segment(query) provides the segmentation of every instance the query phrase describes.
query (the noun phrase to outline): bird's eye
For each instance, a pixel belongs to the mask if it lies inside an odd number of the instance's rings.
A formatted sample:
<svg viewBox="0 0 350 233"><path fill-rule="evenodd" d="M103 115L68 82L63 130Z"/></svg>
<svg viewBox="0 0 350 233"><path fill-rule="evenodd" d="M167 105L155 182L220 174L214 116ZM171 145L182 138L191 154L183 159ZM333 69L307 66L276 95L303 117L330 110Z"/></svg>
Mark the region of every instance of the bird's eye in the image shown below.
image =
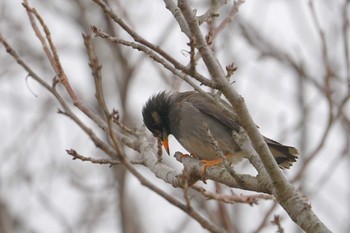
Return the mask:
<svg viewBox="0 0 350 233"><path fill-rule="evenodd" d="M160 123L161 119L158 113L159 112L154 111L152 112L151 113L152 119L154 120L153 124L155 125Z"/></svg>

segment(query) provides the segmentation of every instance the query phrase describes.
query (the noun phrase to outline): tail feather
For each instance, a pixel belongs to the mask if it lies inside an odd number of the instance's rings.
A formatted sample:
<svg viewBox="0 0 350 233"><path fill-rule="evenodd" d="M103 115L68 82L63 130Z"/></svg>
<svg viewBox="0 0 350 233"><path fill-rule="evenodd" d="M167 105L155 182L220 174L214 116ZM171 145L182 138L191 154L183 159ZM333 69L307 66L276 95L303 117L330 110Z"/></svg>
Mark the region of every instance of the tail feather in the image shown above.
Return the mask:
<svg viewBox="0 0 350 233"><path fill-rule="evenodd" d="M265 140L271 151L271 152L275 158L275 159L279 166L283 169L289 169L292 165L297 159L299 155L299 153L297 149L293 147L289 146L283 145L275 141L268 138L264 137Z"/></svg>

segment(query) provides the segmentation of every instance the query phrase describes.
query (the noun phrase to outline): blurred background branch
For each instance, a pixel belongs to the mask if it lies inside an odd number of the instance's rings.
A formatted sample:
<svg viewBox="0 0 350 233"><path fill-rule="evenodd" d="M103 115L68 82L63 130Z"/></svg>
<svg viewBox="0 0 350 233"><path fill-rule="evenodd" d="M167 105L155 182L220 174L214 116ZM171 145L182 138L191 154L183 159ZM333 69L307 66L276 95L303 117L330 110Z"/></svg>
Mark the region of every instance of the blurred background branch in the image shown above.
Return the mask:
<svg viewBox="0 0 350 233"><path fill-rule="evenodd" d="M163 156L163 164L156 164L156 141L142 129L141 108L150 95L165 89L182 90L192 89L185 81L192 80L192 87L206 91L215 86L198 54L189 52L189 41L180 33L174 17L183 20L176 12L176 3L172 1L157 2L141 1L96 1L113 10L134 34L130 36L92 1L51 1L33 0L24 2L30 17L29 21L20 3L15 1L0 1L0 103L2 107L0 114L1 129L0 166L0 232L102 232L170 232L201 231L204 223L214 231L233 232L272 232L279 228L289 232L300 232L280 206L260 194L230 188L212 181L197 182L197 190L188 189L185 196L182 190L160 181L153 173L164 168L181 187L183 178L174 176L182 172L182 165L173 158ZM244 96L255 122L265 134L300 149L301 155L298 161L286 175L306 197L325 224L335 232L349 232L349 159L350 129L349 100L350 96L349 27L349 1L331 1L256 2L248 1L210 1L188 1L198 13L202 29L208 43L223 66L234 63L238 68L231 77L235 89ZM153 49L170 69L166 70L160 64L149 59L146 54L92 36L91 25L95 26L107 35ZM127 156L128 164L114 166L85 163L66 155L65 150L73 147L79 155L89 155L90 161L101 162L115 161L120 155ZM18 57L29 69L24 72L5 51L5 40L12 46ZM50 32L50 38L45 28L30 29L34 22L43 25L38 16L31 18L33 11L33 6ZM186 213L186 201L202 226L177 209L180 205ZM248 163L241 163L236 169L253 176L257 174ZM142 175L149 188L159 190L158 194L140 185L132 174ZM62 113L76 117L86 134L74 123L56 112L58 107ZM107 157L90 141L91 137L105 152L114 158ZM112 121L113 108L119 111L118 123ZM121 147L121 154L115 153L114 139ZM62 81L62 77L70 81L64 88L56 81ZM137 161L146 166L155 165L150 170L130 161ZM189 36L188 27L180 24L180 28ZM159 191L168 197L169 203L159 196ZM144 160L137 151L150 157ZM254 203L259 202L252 208L245 203ZM39 44L36 35L42 34ZM50 43L43 47L43 39ZM54 94L50 96L43 86ZM173 151L184 149L174 146Z"/></svg>

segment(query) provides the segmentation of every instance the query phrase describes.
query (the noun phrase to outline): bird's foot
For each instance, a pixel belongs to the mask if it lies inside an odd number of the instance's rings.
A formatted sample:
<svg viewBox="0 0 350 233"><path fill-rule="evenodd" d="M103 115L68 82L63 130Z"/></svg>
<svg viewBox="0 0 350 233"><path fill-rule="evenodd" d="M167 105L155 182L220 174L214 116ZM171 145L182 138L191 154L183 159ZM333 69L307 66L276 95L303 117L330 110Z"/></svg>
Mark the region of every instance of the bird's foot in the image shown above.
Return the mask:
<svg viewBox="0 0 350 233"><path fill-rule="evenodd" d="M201 162L203 165L203 167L200 174L201 176L205 174L207 168L210 167L215 166L221 164L223 160L220 157L219 159L209 160L201 160Z"/></svg>

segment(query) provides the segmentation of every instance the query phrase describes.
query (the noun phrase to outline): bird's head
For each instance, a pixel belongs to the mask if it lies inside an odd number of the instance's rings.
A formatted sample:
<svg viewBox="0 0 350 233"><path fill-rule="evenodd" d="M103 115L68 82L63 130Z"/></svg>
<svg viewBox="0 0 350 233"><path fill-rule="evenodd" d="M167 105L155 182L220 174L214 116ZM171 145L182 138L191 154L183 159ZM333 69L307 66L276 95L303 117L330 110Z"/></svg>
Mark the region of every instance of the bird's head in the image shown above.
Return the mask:
<svg viewBox="0 0 350 233"><path fill-rule="evenodd" d="M169 155L168 135L171 134L169 124L169 114L171 103L170 98L167 92L161 92L151 97L147 102L143 108L142 113L144 122L147 128L151 131L153 135L161 140L166 151Z"/></svg>

